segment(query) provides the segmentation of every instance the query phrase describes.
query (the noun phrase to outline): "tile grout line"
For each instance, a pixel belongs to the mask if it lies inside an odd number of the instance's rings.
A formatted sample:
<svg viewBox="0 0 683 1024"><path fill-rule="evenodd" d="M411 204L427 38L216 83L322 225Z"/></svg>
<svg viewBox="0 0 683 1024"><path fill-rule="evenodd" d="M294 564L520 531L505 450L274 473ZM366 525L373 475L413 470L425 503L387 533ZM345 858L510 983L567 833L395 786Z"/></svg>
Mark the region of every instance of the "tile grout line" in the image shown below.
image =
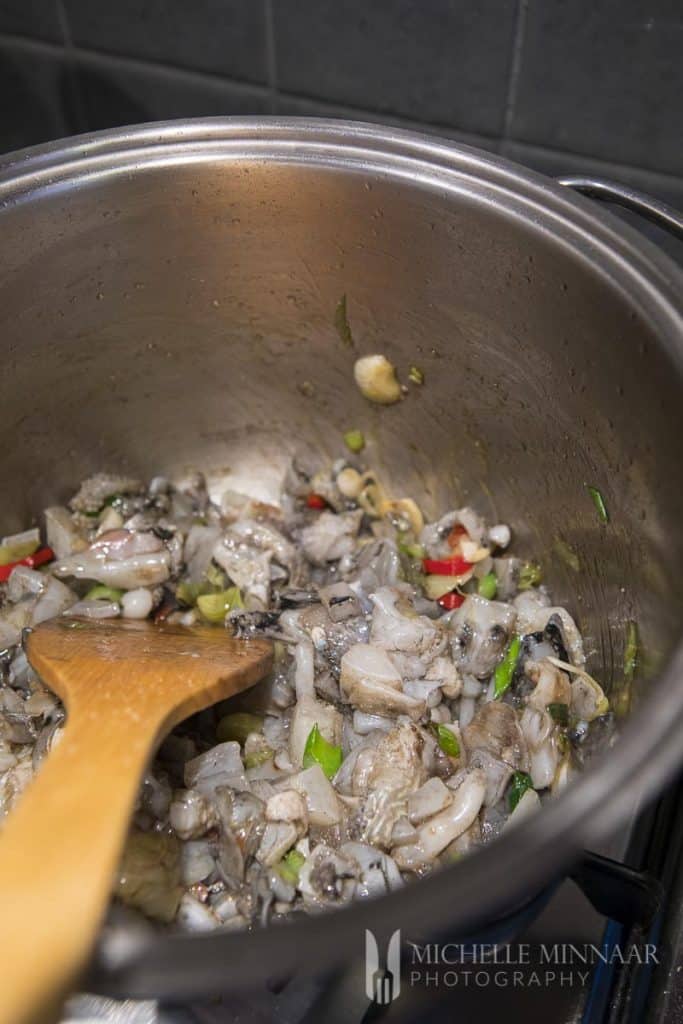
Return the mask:
<svg viewBox="0 0 683 1024"><path fill-rule="evenodd" d="M519 81L521 70L529 0L518 0L517 12L512 49L510 72L504 114L503 130L501 141L510 139L517 98Z"/></svg>
<svg viewBox="0 0 683 1024"><path fill-rule="evenodd" d="M63 0L55 0L58 20L62 36L64 51L71 51L73 45L68 18Z"/></svg>
<svg viewBox="0 0 683 1024"><path fill-rule="evenodd" d="M74 103L74 109L77 131L84 132L89 128L79 79L74 58L74 48L68 16L63 0L55 0L58 19L63 42L63 50L67 76Z"/></svg>
<svg viewBox="0 0 683 1024"><path fill-rule="evenodd" d="M278 84L276 43L273 4L273 0L263 0L264 8L266 63L267 76L270 95L271 114L277 113Z"/></svg>

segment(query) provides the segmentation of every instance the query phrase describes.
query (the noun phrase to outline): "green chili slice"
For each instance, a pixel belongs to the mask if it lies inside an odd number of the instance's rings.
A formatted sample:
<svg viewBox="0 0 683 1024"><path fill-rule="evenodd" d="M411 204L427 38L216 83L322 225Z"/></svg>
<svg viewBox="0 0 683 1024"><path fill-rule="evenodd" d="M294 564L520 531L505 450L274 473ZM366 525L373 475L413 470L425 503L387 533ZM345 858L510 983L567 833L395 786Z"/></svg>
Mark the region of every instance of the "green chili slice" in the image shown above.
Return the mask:
<svg viewBox="0 0 683 1024"><path fill-rule="evenodd" d="M516 771L513 774L508 794L508 805L511 812L513 811L526 791L533 788L531 777L526 772Z"/></svg>
<svg viewBox="0 0 683 1024"><path fill-rule="evenodd" d="M524 591L540 584L542 577L541 569L538 563L528 561L523 563L519 569L518 586L518 591Z"/></svg>
<svg viewBox="0 0 683 1024"><path fill-rule="evenodd" d="M478 586L478 594L483 597L489 600L493 600L495 598L497 591L497 578L495 572L490 572L479 579Z"/></svg>
<svg viewBox="0 0 683 1024"><path fill-rule="evenodd" d="M494 697L498 699L505 693L511 684L520 651L521 639L519 636L515 636L511 641L500 664L496 667L494 675Z"/></svg>
<svg viewBox="0 0 683 1024"><path fill-rule="evenodd" d="M593 486L585 485L596 509L601 522L605 523L609 523L609 515L602 495L599 489Z"/></svg>
<svg viewBox="0 0 683 1024"><path fill-rule="evenodd" d="M305 861L304 855L296 849L291 849L280 862L277 869L283 880L294 886L298 883L300 871Z"/></svg>
<svg viewBox="0 0 683 1024"><path fill-rule="evenodd" d="M442 751L450 757L457 758L460 754L460 745L456 736L447 726L441 723L434 724L434 732L436 736L438 744Z"/></svg>
<svg viewBox="0 0 683 1024"><path fill-rule="evenodd" d="M342 748L329 743L321 734L316 723L311 730L305 745L303 757L303 768L311 767L315 763L319 764L326 776L330 779L335 775L342 763Z"/></svg>
<svg viewBox="0 0 683 1024"><path fill-rule="evenodd" d="M627 623L626 632L626 638L624 654L624 675L627 680L632 680L634 676L637 664L638 656L638 630L637 623L632 620Z"/></svg>
<svg viewBox="0 0 683 1024"><path fill-rule="evenodd" d="M350 451L356 454L362 451L365 446L365 438L363 432L357 429L353 429L346 432L343 436L344 443Z"/></svg>
<svg viewBox="0 0 683 1024"><path fill-rule="evenodd" d="M197 599L197 606L202 616L211 623L222 623L229 612L237 608L242 608L243 604L239 587L231 587L222 592L200 595Z"/></svg>

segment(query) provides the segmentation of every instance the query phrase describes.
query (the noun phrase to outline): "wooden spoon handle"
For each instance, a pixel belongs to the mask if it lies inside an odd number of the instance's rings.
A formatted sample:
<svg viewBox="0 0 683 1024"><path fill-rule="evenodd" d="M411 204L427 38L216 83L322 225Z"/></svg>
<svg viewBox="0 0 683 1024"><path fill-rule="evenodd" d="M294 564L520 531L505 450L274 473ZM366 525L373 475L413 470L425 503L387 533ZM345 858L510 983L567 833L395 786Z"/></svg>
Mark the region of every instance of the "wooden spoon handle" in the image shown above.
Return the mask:
<svg viewBox="0 0 683 1024"><path fill-rule="evenodd" d="M63 735L21 797L0 833L0 1024L26 1024L51 1020L87 962L104 914L141 777L157 737L157 723L136 721L133 708L118 713L114 704L105 715L93 715L94 707L70 713Z"/></svg>

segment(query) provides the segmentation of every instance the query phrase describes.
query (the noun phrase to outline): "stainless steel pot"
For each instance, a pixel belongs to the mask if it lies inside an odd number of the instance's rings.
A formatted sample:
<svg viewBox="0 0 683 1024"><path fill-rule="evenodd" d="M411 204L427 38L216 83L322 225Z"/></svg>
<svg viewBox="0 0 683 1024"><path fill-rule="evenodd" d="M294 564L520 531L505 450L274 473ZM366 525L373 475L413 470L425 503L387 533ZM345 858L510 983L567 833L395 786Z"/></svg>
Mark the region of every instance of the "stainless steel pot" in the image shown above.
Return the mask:
<svg viewBox="0 0 683 1024"><path fill-rule="evenodd" d="M303 967L317 970L360 950L366 924L380 936L400 926L406 935L445 928L460 936L526 900L630 812L634 778L653 794L681 760L683 652L677 647L683 601L682 499L683 371L682 274L654 246L587 200L553 182L493 156L419 135L345 122L233 119L155 125L79 138L8 157L0 168L0 299L3 372L1 524L5 533L23 527L44 504L65 497L84 474L103 468L178 474L195 465L205 469L216 491L226 484L274 497L287 457L302 444L326 456L338 454L341 431L360 426L372 441L371 453L399 492L417 496L429 514L467 500L490 518L512 523L517 551L540 554L553 595L573 609L588 640L591 667L625 717L620 740L539 817L451 869L377 902L251 934L161 938L100 953L100 985L141 995L203 995ZM355 353L384 351L404 375L413 362L424 370L426 383L393 408L366 405L351 383ZM643 647L632 694L623 685L624 622L636 619ZM346 345L335 326L335 308L344 294L355 348ZM600 522L585 485L599 486L609 511L609 524Z"/></svg>

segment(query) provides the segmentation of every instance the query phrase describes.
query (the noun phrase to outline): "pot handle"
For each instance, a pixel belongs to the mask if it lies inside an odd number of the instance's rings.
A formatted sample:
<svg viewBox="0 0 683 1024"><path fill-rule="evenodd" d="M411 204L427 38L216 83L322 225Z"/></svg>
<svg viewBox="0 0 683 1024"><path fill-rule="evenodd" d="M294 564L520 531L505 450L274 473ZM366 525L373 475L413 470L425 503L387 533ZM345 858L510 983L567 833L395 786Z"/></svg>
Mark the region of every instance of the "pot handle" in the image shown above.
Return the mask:
<svg viewBox="0 0 683 1024"><path fill-rule="evenodd" d="M683 242L683 216L671 206L636 190L604 179L579 176L566 176L558 179L559 183L576 191L590 198L613 203L638 214L669 233Z"/></svg>
<svg viewBox="0 0 683 1024"><path fill-rule="evenodd" d="M579 887L589 901L598 912L623 924L637 923L645 928L649 927L661 908L664 897L663 884L649 872L636 870L609 858L584 850L581 860L568 875Z"/></svg>

